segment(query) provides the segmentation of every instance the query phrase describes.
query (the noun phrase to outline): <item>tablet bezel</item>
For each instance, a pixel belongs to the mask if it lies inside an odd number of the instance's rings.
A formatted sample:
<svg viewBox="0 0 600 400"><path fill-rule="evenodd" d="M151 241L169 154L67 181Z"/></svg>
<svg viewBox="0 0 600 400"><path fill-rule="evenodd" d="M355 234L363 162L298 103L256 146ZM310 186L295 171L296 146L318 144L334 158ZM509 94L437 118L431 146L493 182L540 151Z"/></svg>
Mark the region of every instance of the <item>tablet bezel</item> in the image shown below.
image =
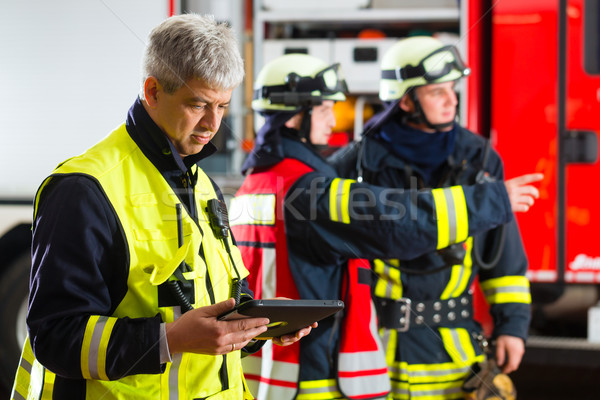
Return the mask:
<svg viewBox="0 0 600 400"><path fill-rule="evenodd" d="M258 339L269 339L284 335L291 334L316 322L332 315L340 311L344 308L344 303L340 300L311 300L301 299L297 300L287 299L256 299L242 303L232 310L219 316L218 320L233 320L242 318L263 317L269 318L271 327L264 333L256 337Z"/></svg>

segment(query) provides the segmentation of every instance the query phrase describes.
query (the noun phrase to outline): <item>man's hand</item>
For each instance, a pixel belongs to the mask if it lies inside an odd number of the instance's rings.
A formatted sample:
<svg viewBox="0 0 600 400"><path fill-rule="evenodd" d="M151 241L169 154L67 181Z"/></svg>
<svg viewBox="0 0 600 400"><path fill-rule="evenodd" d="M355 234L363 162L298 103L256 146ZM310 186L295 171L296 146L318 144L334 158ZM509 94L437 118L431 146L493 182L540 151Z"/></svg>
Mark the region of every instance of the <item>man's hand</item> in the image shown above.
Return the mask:
<svg viewBox="0 0 600 400"><path fill-rule="evenodd" d="M166 331L169 350L171 354L184 352L215 355L225 354L235 350L240 350L254 337L266 331L269 318L246 318L227 321L219 321L216 317L235 308L235 300L231 298L225 301L209 306L197 308L187 312L175 321L166 324Z"/></svg>
<svg viewBox="0 0 600 400"><path fill-rule="evenodd" d="M315 321L313 324L297 331L293 334L285 335L278 337L272 339L273 343L282 346L287 346L299 341L302 337L306 336L311 333L312 328L316 328L319 324Z"/></svg>
<svg viewBox="0 0 600 400"><path fill-rule="evenodd" d="M506 374L517 370L520 364L525 351L525 346L524 342L521 338L505 335L500 335L496 341L496 359L498 366L502 368L502 372Z"/></svg>
<svg viewBox="0 0 600 400"><path fill-rule="evenodd" d="M508 193L511 206L513 212L527 212L534 203L535 199L539 198L539 192L537 188L529 183L536 182L542 180L544 176L542 173L532 173L513 178L504 182Z"/></svg>

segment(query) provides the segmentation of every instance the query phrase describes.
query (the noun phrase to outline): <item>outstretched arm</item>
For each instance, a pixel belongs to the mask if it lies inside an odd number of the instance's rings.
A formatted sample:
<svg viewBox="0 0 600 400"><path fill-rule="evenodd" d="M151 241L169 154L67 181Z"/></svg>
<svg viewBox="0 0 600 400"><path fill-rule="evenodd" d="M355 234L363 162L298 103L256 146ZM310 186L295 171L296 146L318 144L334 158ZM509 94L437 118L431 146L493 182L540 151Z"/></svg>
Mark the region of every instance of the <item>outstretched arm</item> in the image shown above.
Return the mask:
<svg viewBox="0 0 600 400"><path fill-rule="evenodd" d="M313 172L301 177L287 193L284 208L289 248L301 254L322 258L344 256L354 258L413 258L421 254L465 240L468 236L485 231L508 222L514 217L504 182L498 181L463 187L459 186L421 191L379 187L344 179L328 177ZM319 250L311 253L312 248Z"/></svg>

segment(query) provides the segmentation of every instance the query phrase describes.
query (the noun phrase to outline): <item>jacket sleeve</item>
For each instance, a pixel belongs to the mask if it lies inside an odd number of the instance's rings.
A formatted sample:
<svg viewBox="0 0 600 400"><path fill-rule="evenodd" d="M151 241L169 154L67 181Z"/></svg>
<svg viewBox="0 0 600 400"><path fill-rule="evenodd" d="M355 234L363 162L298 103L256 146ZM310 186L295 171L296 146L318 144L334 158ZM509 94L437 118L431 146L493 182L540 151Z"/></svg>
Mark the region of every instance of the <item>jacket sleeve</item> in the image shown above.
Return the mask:
<svg viewBox="0 0 600 400"><path fill-rule="evenodd" d="M493 182L471 186L444 188L422 191L378 187L346 179L327 177L317 173L303 175L286 193L285 206L286 232L296 246L304 246L316 259L329 258L341 255L350 258L413 258L426 252L445 247L452 243L464 241L470 235L487 230L511 220L512 214L507 194L503 182Z"/></svg>
<svg viewBox="0 0 600 400"><path fill-rule="evenodd" d="M336 169L337 172L340 177L351 178L355 178L357 174L357 165L358 155L362 147L363 142L354 141L346 146L345 146L338 150L329 157L328 156L327 162Z"/></svg>
<svg viewBox="0 0 600 400"><path fill-rule="evenodd" d="M33 228L32 267L30 286L29 312L27 320L31 343L36 357L45 367L59 375L69 378L115 379L126 375L160 373L165 367L160 364L159 343L160 316L133 319L110 317L126 293L128 261L124 237L104 195L90 178L73 176L53 179L42 192Z"/></svg>
<svg viewBox="0 0 600 400"><path fill-rule="evenodd" d="M483 233L478 237L476 249L485 261L494 257L494 246L498 243L502 243L497 264L492 269L480 269L479 278L480 284L487 301L490 305L490 312L494 321L494 329L493 336L506 335L515 336L526 340L531 317L531 312L530 308L531 300L529 281L526 277L528 262L516 219L514 219L500 228ZM490 158L490 165L488 169L491 175L500 180L504 178L502 162L496 152L492 152Z"/></svg>

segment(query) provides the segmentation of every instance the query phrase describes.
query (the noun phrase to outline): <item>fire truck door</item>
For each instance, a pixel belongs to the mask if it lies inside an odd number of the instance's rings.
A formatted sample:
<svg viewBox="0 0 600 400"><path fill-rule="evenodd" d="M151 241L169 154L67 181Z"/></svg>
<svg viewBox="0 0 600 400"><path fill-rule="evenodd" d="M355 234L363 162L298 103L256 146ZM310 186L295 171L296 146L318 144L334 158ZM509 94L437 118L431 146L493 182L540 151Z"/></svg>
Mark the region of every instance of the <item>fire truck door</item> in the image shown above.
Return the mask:
<svg viewBox="0 0 600 400"><path fill-rule="evenodd" d="M565 8L559 11L559 42L562 34L565 42L559 44L559 96L558 100L559 158L558 182L559 209L559 245L564 244L562 258L558 250L559 281L561 277L561 257L564 262L564 280L569 283L600 283L600 247L597 241L597 234L600 227L600 204L594 187L600 174L600 165L597 161L598 157L598 137L600 129L600 4L597 0L562 0L558 3ZM560 30L561 23L564 23L566 29Z"/></svg>

